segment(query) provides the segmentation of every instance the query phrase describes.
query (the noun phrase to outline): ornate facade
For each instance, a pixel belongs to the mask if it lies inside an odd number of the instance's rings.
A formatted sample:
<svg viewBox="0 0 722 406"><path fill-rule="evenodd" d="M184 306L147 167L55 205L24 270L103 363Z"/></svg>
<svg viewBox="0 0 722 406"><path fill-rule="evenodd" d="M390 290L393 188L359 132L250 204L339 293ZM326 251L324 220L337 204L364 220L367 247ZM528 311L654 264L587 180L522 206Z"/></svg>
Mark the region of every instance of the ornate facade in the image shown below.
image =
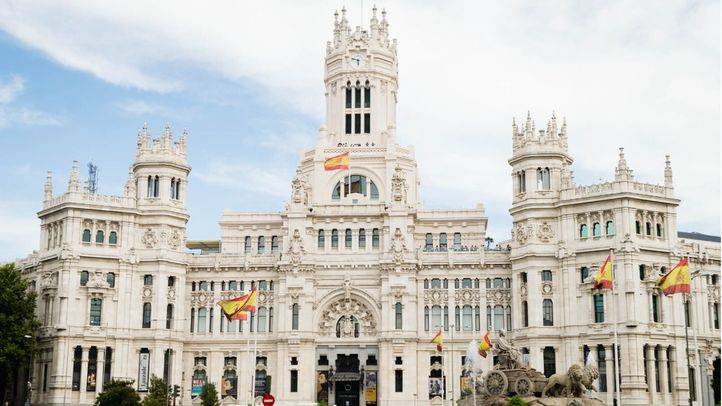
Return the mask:
<svg viewBox="0 0 722 406"><path fill-rule="evenodd" d="M254 372L257 392L271 392L282 405L310 405L322 400L339 405L406 405L439 404L445 387L447 399L458 399L467 386L462 370L468 344L488 330L504 330L522 352L524 361L548 375L592 356L599 366L601 396L611 403L614 389L612 322L618 320L621 391L627 404L686 404L692 375L698 404L710 393L712 369L719 371L719 238L678 232L671 164L667 158L662 186L636 181L621 149L613 181L586 186L574 183L566 122L552 116L545 129L537 129L531 117L512 125L512 239L492 247L487 238L484 206L454 210L425 210L419 200L419 180L413 148L396 144L397 42L390 39L385 12L378 19L375 9L368 30L350 28L344 12L336 17L332 40L326 44L325 69L326 122L319 129L316 147L303 152L290 188L290 199L282 212L223 212L218 240L186 241L188 164L185 133L175 141L168 127L157 140L142 128L124 192L120 197L92 194L80 188L77 166L73 166L67 191L54 195L51 174L46 178L39 250L18 263L38 295L41 352L33 365L33 402L45 404L90 404L108 378L132 378L138 391L146 391L150 374L182 387L181 404L196 404L200 384L215 383L226 404L248 404ZM697 369L688 375L685 359L684 308L680 295L664 298L654 286L655 279L683 256L689 256L695 276L690 313L692 365L703 369L701 386ZM216 303L254 288L259 290L258 311L249 320L227 322ZM614 295L594 290L589 278L613 250L617 287ZM349 151L351 170L323 171L325 158ZM429 341L438 329L444 332L444 358Z"/></svg>

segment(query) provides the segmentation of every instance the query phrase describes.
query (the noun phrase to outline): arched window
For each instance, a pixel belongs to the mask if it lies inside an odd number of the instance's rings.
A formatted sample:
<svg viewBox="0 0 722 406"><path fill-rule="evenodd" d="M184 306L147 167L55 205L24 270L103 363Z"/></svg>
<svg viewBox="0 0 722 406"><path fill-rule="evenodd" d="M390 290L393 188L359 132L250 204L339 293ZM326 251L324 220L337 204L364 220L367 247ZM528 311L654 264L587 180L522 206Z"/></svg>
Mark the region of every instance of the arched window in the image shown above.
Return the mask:
<svg viewBox="0 0 722 406"><path fill-rule="evenodd" d="M429 331L430 327L429 322L429 308L430 307L426 306L424 308L424 329L425 331Z"/></svg>
<svg viewBox="0 0 722 406"><path fill-rule="evenodd" d="M208 289L208 283L205 281L199 281L198 284L198 290L201 291L207 291Z"/></svg>
<svg viewBox="0 0 722 406"><path fill-rule="evenodd" d="M336 338L340 338L343 332L345 336L345 331L342 331L349 319L352 324L353 328L353 337L358 338L360 334L360 326L358 321L355 316L342 316L337 320L336 327Z"/></svg>
<svg viewBox="0 0 722 406"><path fill-rule="evenodd" d="M172 303L167 305L166 318L166 329L171 329L172 322L173 318L173 307Z"/></svg>
<svg viewBox="0 0 722 406"><path fill-rule="evenodd" d="M153 185L154 185L152 176L149 175L147 179L147 197L149 197L149 198L154 196L153 189Z"/></svg>
<svg viewBox="0 0 722 406"><path fill-rule="evenodd" d="M495 306L494 307L494 330L496 331L500 331L504 329L504 310L502 306L501 305L497 305Z"/></svg>
<svg viewBox="0 0 722 406"><path fill-rule="evenodd" d="M606 227L605 234L609 236L614 235L615 235L615 231L614 222L610 220L606 222Z"/></svg>
<svg viewBox="0 0 722 406"><path fill-rule="evenodd" d="M646 235L649 236L652 234L652 226L650 222L646 222L645 229L646 231Z"/></svg>
<svg viewBox="0 0 722 406"><path fill-rule="evenodd" d="M352 233L351 229L346 229L345 232L345 248L350 249L352 246Z"/></svg>
<svg viewBox="0 0 722 406"><path fill-rule="evenodd" d="M526 188L525 171L522 170L516 174L517 188L517 193L524 193L526 190Z"/></svg>
<svg viewBox="0 0 722 406"><path fill-rule="evenodd" d="M152 286L153 284L153 276L151 275L144 275L144 280L143 278L144 284L144 286Z"/></svg>
<svg viewBox="0 0 722 406"><path fill-rule="evenodd" d="M448 305L445 305L443 308L443 316L444 330L447 331L448 331L449 327L449 309Z"/></svg>
<svg viewBox="0 0 722 406"><path fill-rule="evenodd" d="M512 319L511 306L507 305L505 309L505 327L507 331L511 331L512 327Z"/></svg>
<svg viewBox="0 0 722 406"><path fill-rule="evenodd" d="M279 250L279 237L277 236L272 236L271 243L271 252L275 253L276 252Z"/></svg>
<svg viewBox="0 0 722 406"><path fill-rule="evenodd" d="M361 108L361 85L360 81L357 80L355 84L354 93L354 107L357 108ZM357 133L359 132L358 130Z"/></svg>
<svg viewBox="0 0 722 406"><path fill-rule="evenodd" d="M549 168L537 168L537 190L550 190L550 172Z"/></svg>
<svg viewBox="0 0 722 406"><path fill-rule="evenodd" d="M380 240L379 229L375 227L372 231L372 248L377 250L380 246Z"/></svg>
<svg viewBox="0 0 722 406"><path fill-rule="evenodd" d="M198 311L198 319L197 332L202 333L206 331L206 325L207 309L205 308L199 308Z"/></svg>
<svg viewBox="0 0 722 406"><path fill-rule="evenodd" d="M503 278L494 278L493 283L493 287L496 288L503 288Z"/></svg>
<svg viewBox="0 0 722 406"><path fill-rule="evenodd" d="M181 186L181 180L179 179L176 180L175 194L175 198L176 200L180 200Z"/></svg>
<svg viewBox="0 0 722 406"><path fill-rule="evenodd" d="M117 232L115 231L111 231L109 234L109 239L108 241L110 245L116 245L117 243Z"/></svg>
<svg viewBox="0 0 722 406"><path fill-rule="evenodd" d="M102 299L98 298L93 298L90 302L90 311L89 324L92 326L101 326L102 304Z"/></svg>
<svg viewBox="0 0 722 406"><path fill-rule="evenodd" d="M91 231L88 229L84 229L83 232L82 237L82 241L86 243L90 243L91 241Z"/></svg>
<svg viewBox="0 0 722 406"><path fill-rule="evenodd" d="M522 327L528 327L528 302L523 300L522 305Z"/></svg>
<svg viewBox="0 0 722 406"><path fill-rule="evenodd" d="M80 272L80 285L83 286L87 286L87 285L89 278L89 272L84 270Z"/></svg>
<svg viewBox="0 0 722 406"><path fill-rule="evenodd" d="M151 326L151 303L147 302L143 304L143 309L142 328L150 328Z"/></svg>
<svg viewBox="0 0 722 406"><path fill-rule="evenodd" d="M543 356L544 374L547 378L556 373L556 368L555 351L553 347L545 347L543 351Z"/></svg>
<svg viewBox="0 0 722 406"><path fill-rule="evenodd" d="M366 237L365 230L364 228L360 228L358 232L358 246L361 250L366 248Z"/></svg>
<svg viewBox="0 0 722 406"><path fill-rule="evenodd" d="M586 224L582 224L579 229L579 234L580 238L587 238L588 236L588 227Z"/></svg>
<svg viewBox="0 0 722 406"><path fill-rule="evenodd" d="M102 244L104 241L104 234L103 230L98 230L96 233L95 243Z"/></svg>
<svg viewBox="0 0 722 406"><path fill-rule="evenodd" d="M170 184L170 197L171 199L175 199L176 191L176 183L175 178L172 178Z"/></svg>
<svg viewBox="0 0 722 406"><path fill-rule="evenodd" d="M295 302L292 306L292 330L298 330L299 328L299 305Z"/></svg>
<svg viewBox="0 0 722 406"><path fill-rule="evenodd" d="M153 197L159 197L160 186L159 183L160 182L159 177L160 176L156 175L153 182Z"/></svg>
<svg viewBox="0 0 722 406"><path fill-rule="evenodd" d="M331 243L332 245L332 249L338 249L338 238L339 238L337 229L333 229L332 232L332 239Z"/></svg>
<svg viewBox="0 0 722 406"><path fill-rule="evenodd" d="M260 307L258 308L257 327L257 331L260 332L265 332L266 330L267 309L264 307Z"/></svg>
<svg viewBox="0 0 722 406"><path fill-rule="evenodd" d="M401 330L402 328L402 322L403 316L402 309L402 305L400 302L396 302L395 305L395 329L397 330Z"/></svg>
<svg viewBox="0 0 722 406"><path fill-rule="evenodd" d="M352 86L350 81L347 81L345 92L345 107L349 109L352 108ZM350 129L346 132L350 134Z"/></svg>
<svg viewBox="0 0 722 406"><path fill-rule="evenodd" d="M244 253L248 254L249 253L251 252L251 238L250 236L246 236L244 239Z"/></svg>
<svg viewBox="0 0 722 406"><path fill-rule="evenodd" d="M487 306L486 310L487 322L487 330L491 330L493 329L492 318L492 310L491 306Z"/></svg>
<svg viewBox="0 0 722 406"><path fill-rule="evenodd" d="M434 289L440 289L442 285L441 284L441 279L437 278L433 278L431 281L431 288Z"/></svg>
<svg viewBox="0 0 722 406"><path fill-rule="evenodd" d="M445 233L440 233L439 238L439 250L443 252L447 251L447 234Z"/></svg>
<svg viewBox="0 0 722 406"><path fill-rule="evenodd" d="M363 175L357 175L355 174L350 176L350 182L349 180L349 176L345 176L343 180L336 183L332 192L332 200L339 200L342 195L342 190L344 198L350 194L359 194L365 196L369 196L368 189L367 187L370 187L370 198L373 200L378 200L379 196L378 189L374 182Z"/></svg>
<svg viewBox="0 0 722 406"><path fill-rule="evenodd" d="M442 328L442 310L441 306L437 305L433 305L431 311L432 309L432 331L436 331Z"/></svg>
<svg viewBox="0 0 722 406"><path fill-rule="evenodd" d="M461 310L459 305L455 306L455 316L454 320L455 328L456 331L460 331L461 325Z"/></svg>
<svg viewBox="0 0 722 406"><path fill-rule="evenodd" d="M588 267L581 267L580 271L581 283L584 283L585 281L589 276L589 272Z"/></svg>
<svg viewBox="0 0 722 406"><path fill-rule="evenodd" d="M473 311L472 306L468 305L464 305L462 308L462 320L463 330L466 331L472 331L473 329Z"/></svg>
<svg viewBox="0 0 722 406"><path fill-rule="evenodd" d="M425 245L424 250L427 251L433 251L433 236L431 233L427 233L425 237Z"/></svg>
<svg viewBox="0 0 722 406"><path fill-rule="evenodd" d="M453 234L453 247L454 251L460 251L461 249L461 233L457 232Z"/></svg>
<svg viewBox="0 0 722 406"><path fill-rule="evenodd" d="M641 234L641 224L639 220L635 221L635 226L636 234Z"/></svg>
<svg viewBox="0 0 722 406"><path fill-rule="evenodd" d="M379 193L378 189L376 185L372 180L370 183L370 199L373 200L378 200L379 198Z"/></svg>
<svg viewBox="0 0 722 406"><path fill-rule="evenodd" d="M265 237L263 236L259 236L257 240L258 241L257 250L258 254L263 254L265 251Z"/></svg>
<svg viewBox="0 0 722 406"><path fill-rule="evenodd" d="M480 305L479 307L478 305L474 307L474 327L475 331L479 331L481 330L480 319Z"/></svg>
<svg viewBox="0 0 722 406"><path fill-rule="evenodd" d="M551 299L544 299L543 302L543 325L546 326L553 326L553 303Z"/></svg>
<svg viewBox="0 0 722 406"><path fill-rule="evenodd" d="M594 223L593 224L593 235L594 237L598 237L601 236L601 227L600 223L596 222Z"/></svg>
<svg viewBox="0 0 722 406"><path fill-rule="evenodd" d="M487 289L491 289L492 287L492 285L491 278L486 278L485 283L486 290Z"/></svg>
<svg viewBox="0 0 722 406"><path fill-rule="evenodd" d="M324 249L325 247L325 234L324 230L320 230L318 231L317 242L317 248L320 249Z"/></svg>
<svg viewBox="0 0 722 406"><path fill-rule="evenodd" d="M107 282L109 287L112 288L116 287L115 286L115 274L111 272L106 275L106 282Z"/></svg>
<svg viewBox="0 0 722 406"><path fill-rule="evenodd" d="M658 223L656 225L656 233L657 237L662 237L662 224Z"/></svg>
<svg viewBox="0 0 722 406"><path fill-rule="evenodd" d="M364 107L366 108L370 108L371 97L370 88L370 82L366 79L364 86Z"/></svg>

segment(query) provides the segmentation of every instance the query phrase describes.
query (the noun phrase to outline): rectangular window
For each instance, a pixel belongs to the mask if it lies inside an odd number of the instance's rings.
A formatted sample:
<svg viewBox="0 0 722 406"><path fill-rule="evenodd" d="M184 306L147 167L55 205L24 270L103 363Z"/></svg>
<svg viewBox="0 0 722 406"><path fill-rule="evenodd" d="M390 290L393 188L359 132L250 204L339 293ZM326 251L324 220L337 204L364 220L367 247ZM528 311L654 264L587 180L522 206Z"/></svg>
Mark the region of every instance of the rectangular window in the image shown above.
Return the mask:
<svg viewBox="0 0 722 406"><path fill-rule="evenodd" d="M345 99L345 107L347 108L351 108L352 106L352 91L350 87L348 87L346 88Z"/></svg>
<svg viewBox="0 0 722 406"><path fill-rule="evenodd" d="M372 248L374 249L378 249L380 245L380 242L379 229L376 228L372 230Z"/></svg>
<svg viewBox="0 0 722 406"><path fill-rule="evenodd" d="M403 370L395 370L395 392L399 393L404 391L403 390Z"/></svg>
<svg viewBox="0 0 722 406"><path fill-rule="evenodd" d="M365 229L361 228L360 230L359 228L358 245L360 249L365 249L366 245L366 240Z"/></svg>
<svg viewBox="0 0 722 406"><path fill-rule="evenodd" d="M350 114L346 114L345 117L345 133L347 134L351 134L352 132L352 115Z"/></svg>
<svg viewBox="0 0 722 406"><path fill-rule="evenodd" d="M345 248L349 249L352 248L352 232L350 229L346 229L345 232Z"/></svg>
<svg viewBox="0 0 722 406"><path fill-rule="evenodd" d="M360 113L356 113L355 115L354 113L354 133L356 134L360 134L361 132L361 115Z"/></svg>
<svg viewBox="0 0 722 406"><path fill-rule="evenodd" d="M364 127L363 125L364 130L364 134L370 134L370 113L365 113L364 116Z"/></svg>
<svg viewBox="0 0 722 406"><path fill-rule="evenodd" d="M354 104L355 108L360 108L361 106L361 89L357 82L357 86L354 90Z"/></svg>
<svg viewBox="0 0 722 406"><path fill-rule="evenodd" d="M713 323L714 329L720 330L720 317L719 311L720 313L720 307L719 303L714 303L713 306Z"/></svg>
<svg viewBox="0 0 722 406"><path fill-rule="evenodd" d="M593 296L594 304L594 313L595 323L600 323L604 322L604 295L598 294Z"/></svg>
<svg viewBox="0 0 722 406"><path fill-rule="evenodd" d="M90 304L90 326L101 326L102 303L102 299L96 298L92 298Z"/></svg>
<svg viewBox="0 0 722 406"><path fill-rule="evenodd" d="M397 330L401 330L402 328L402 320L403 316L402 309L402 305L400 302L396 302L395 307L395 329Z"/></svg>
<svg viewBox="0 0 722 406"><path fill-rule="evenodd" d="M290 373L290 392L294 393L298 391L298 371L296 370L291 370Z"/></svg>
<svg viewBox="0 0 722 406"><path fill-rule="evenodd" d="M543 270L542 273L542 281L552 281L552 272L549 270Z"/></svg>

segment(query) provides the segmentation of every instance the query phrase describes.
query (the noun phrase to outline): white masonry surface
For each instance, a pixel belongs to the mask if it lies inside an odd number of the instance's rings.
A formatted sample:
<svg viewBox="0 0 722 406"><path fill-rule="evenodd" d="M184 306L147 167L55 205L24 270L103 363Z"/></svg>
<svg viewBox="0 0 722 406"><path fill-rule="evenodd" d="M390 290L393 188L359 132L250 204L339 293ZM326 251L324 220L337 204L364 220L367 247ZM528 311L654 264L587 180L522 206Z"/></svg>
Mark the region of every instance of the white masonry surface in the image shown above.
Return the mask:
<svg viewBox="0 0 722 406"><path fill-rule="evenodd" d="M618 319L621 388L624 405L687 404L690 382L685 359L684 307L681 294L665 298L654 286L656 279L687 255L693 273L690 342L697 405L711 396L712 371L719 375L720 239L693 233L678 234L676 209L680 202L674 193L671 160L659 161L663 184L639 183L628 166L622 149L611 181L579 186L573 179L568 143L572 133L565 121L552 115L545 127L537 127L530 116L512 124L509 189L492 193L513 193L511 241L491 242L486 237L487 217L482 203L470 209L425 210L419 199L420 184L413 147L396 144L396 113L398 86L397 41L390 39L385 11L379 18L375 9L368 29L350 28L345 13L336 16L332 40L326 44L325 69L326 122L320 126L315 148L303 151L282 212L222 212L219 240L186 241L188 164L187 133L175 139L168 127L155 139L146 127L140 130L124 193L116 196L87 193L74 164L66 191L54 195L51 173L46 178L39 249L18 263L37 295L41 350L32 367L32 404L91 404L107 379L133 379L135 388L144 391L152 374L182 388L178 404L197 404L200 383L215 383L226 405L248 405L254 369L259 391L271 391L279 405L313 405L324 399L331 405L439 405L442 370L446 380L447 400L458 399L468 385L461 362L470 341L504 330L532 367L548 375L584 361L587 352L602 371L600 396L611 404L614 390L612 321ZM248 292L253 286L259 290L258 312L251 320L228 323L216 302ZM617 294L594 291L590 278L613 249ZM324 159L349 151L351 170L324 171ZM444 336L444 359L429 342L439 328ZM483 370L493 368L490 356Z"/></svg>

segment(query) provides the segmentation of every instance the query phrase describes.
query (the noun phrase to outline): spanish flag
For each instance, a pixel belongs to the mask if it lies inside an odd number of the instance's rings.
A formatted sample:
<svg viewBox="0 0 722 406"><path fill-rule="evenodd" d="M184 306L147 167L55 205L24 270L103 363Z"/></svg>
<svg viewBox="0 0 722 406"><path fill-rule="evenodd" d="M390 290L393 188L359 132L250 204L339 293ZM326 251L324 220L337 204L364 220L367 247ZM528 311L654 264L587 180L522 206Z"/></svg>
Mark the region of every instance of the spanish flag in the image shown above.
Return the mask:
<svg viewBox="0 0 722 406"><path fill-rule="evenodd" d="M492 348L492 344L489 337L490 333L490 332L487 331L479 345L479 353L482 357L486 358L487 354L487 351Z"/></svg>
<svg viewBox="0 0 722 406"><path fill-rule="evenodd" d="M656 286L663 292L665 296L677 293L690 293L690 276L687 258L682 258L679 262L673 269L663 276L657 281Z"/></svg>
<svg viewBox="0 0 722 406"><path fill-rule="evenodd" d="M232 320L246 320L248 312L255 312L257 303L257 292L254 288L248 294L235 298L220 301L218 303L229 321Z"/></svg>
<svg viewBox="0 0 722 406"><path fill-rule="evenodd" d="M437 352L438 351L442 351L442 346L443 344L442 333L440 329L431 341L431 343L437 344L436 345Z"/></svg>
<svg viewBox="0 0 722 406"><path fill-rule="evenodd" d="M594 289L613 289L613 281L612 260L610 254L606 259L604 263L594 277Z"/></svg>
<svg viewBox="0 0 722 406"><path fill-rule="evenodd" d="M329 158L325 160L324 165L324 170L331 171L341 169L345 169L345 170L349 169L349 153L348 151L338 155Z"/></svg>

